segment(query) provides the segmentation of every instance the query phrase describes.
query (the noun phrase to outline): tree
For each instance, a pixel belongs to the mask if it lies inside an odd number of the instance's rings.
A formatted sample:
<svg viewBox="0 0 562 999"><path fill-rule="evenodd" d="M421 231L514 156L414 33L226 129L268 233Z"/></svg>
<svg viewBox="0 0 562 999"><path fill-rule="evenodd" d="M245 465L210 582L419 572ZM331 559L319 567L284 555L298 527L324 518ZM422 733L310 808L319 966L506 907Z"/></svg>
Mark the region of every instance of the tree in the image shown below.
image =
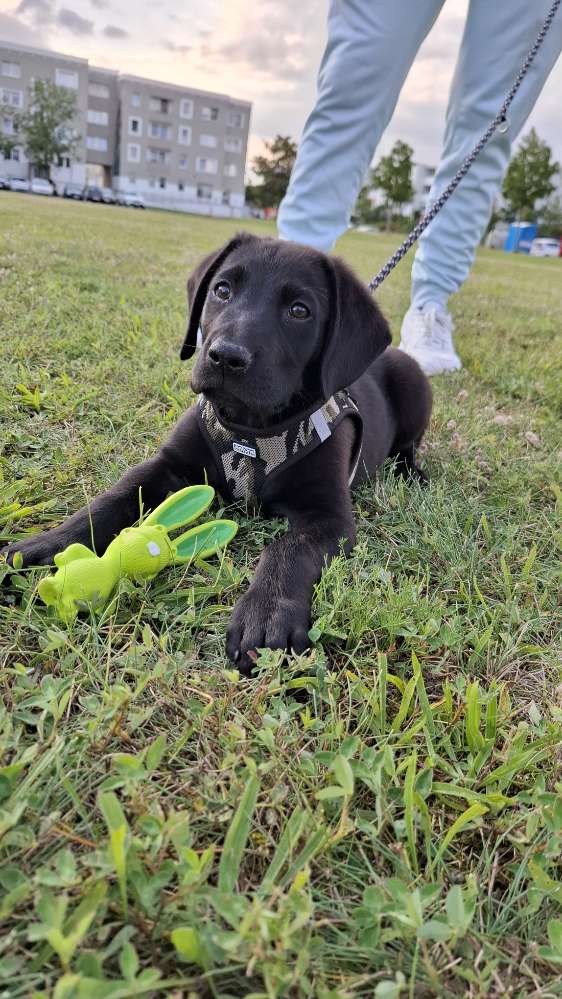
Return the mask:
<svg viewBox="0 0 562 999"><path fill-rule="evenodd" d="M371 224L376 220L377 210L373 205L369 195L370 185L365 185L360 191L351 215L352 221L358 224Z"/></svg>
<svg viewBox="0 0 562 999"><path fill-rule="evenodd" d="M260 179L259 183L247 186L246 191L247 200L259 208L266 208L277 207L284 196L287 189L297 153L297 145L287 136L277 135L272 142L265 142L267 155L255 157L252 163L253 172Z"/></svg>
<svg viewBox="0 0 562 999"><path fill-rule="evenodd" d="M412 200L414 193L411 179L413 164L413 149L407 144L399 140L393 146L389 155L382 157L371 174L372 185L384 192L387 212L387 228L390 222L392 209L399 210L402 205Z"/></svg>
<svg viewBox="0 0 562 999"><path fill-rule="evenodd" d="M6 159L10 159L12 151L17 146L17 139L14 118L14 109L6 105L0 105L0 155ZM9 131L5 128L9 126Z"/></svg>
<svg viewBox="0 0 562 999"><path fill-rule="evenodd" d="M510 214L521 220L534 220L536 216L536 203L549 197L555 189L551 181L560 168L559 164L551 159L552 152L547 143L541 140L533 128L522 140L518 150L511 160L503 183L503 195L507 203Z"/></svg>
<svg viewBox="0 0 562 999"><path fill-rule="evenodd" d="M51 167L61 157L73 157L80 138L76 133L73 126L77 113L77 103L75 94L67 89L44 80L35 80L29 88L29 101L27 111L14 113L13 119L17 142L22 144L27 158L34 166L39 174L49 177Z"/></svg>
<svg viewBox="0 0 562 999"><path fill-rule="evenodd" d="M541 211L538 235L542 237L562 238L562 199L558 198L552 198L544 207Z"/></svg>

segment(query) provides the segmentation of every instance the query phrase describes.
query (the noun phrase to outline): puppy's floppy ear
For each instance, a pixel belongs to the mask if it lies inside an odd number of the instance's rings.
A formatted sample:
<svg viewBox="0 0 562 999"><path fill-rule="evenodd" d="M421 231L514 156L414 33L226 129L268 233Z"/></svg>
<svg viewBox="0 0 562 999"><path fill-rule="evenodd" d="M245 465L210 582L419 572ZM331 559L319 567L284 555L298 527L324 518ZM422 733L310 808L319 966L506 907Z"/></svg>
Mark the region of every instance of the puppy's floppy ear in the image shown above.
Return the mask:
<svg viewBox="0 0 562 999"><path fill-rule="evenodd" d="M327 338L324 347L321 370L322 386L324 398L328 398L335 392L352 384L391 342L391 336L389 326L367 288L339 258L326 257L325 261L330 283L330 315Z"/></svg>
<svg viewBox="0 0 562 999"><path fill-rule="evenodd" d="M250 233L240 232L221 248L203 259L190 276L187 283L189 310L189 319L185 338L180 353L180 360L189 359L194 353L197 345L197 334L210 282L227 257L243 243L259 240Z"/></svg>

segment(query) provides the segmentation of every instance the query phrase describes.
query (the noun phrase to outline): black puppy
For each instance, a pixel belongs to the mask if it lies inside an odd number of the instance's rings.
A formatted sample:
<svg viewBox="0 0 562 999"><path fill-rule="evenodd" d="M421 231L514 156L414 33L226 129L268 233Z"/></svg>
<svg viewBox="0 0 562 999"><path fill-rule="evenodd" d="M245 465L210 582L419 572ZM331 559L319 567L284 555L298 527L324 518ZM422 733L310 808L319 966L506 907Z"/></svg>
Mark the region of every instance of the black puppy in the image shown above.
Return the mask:
<svg viewBox="0 0 562 999"><path fill-rule="evenodd" d="M431 393L428 381L412 358L392 348L388 326L368 291L341 261L295 244L241 234L203 261L188 281L190 316L181 358L192 356L198 338L202 344L192 375L192 385L201 398L186 413L155 456L131 469L115 486L58 527L10 547L8 557L20 550L26 566L51 563L54 555L72 542L94 545L99 555L120 530L138 520L140 489L145 510L156 507L172 490L207 479L227 500L242 498L261 504L264 511L289 518L289 531L263 551L252 585L236 604L227 634L227 653L244 672L252 666L248 653L262 646L300 651L307 649L312 589L328 559L338 552L342 538L347 552L354 544L355 532L350 489L370 476L387 456L395 457L398 472L423 480L414 453L430 418Z"/></svg>

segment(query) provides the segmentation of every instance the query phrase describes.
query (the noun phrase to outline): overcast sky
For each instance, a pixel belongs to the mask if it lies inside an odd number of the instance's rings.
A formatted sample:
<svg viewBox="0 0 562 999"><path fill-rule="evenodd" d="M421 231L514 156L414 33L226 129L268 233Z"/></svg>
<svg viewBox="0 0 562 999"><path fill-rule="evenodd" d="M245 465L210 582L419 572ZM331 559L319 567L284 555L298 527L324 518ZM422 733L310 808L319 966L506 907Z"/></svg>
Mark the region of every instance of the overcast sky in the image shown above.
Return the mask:
<svg viewBox="0 0 562 999"><path fill-rule="evenodd" d="M0 39L47 48L88 59L95 64L147 77L226 93L253 102L250 156L261 150L263 141L279 133L298 138L314 100L316 72L324 44L327 0L121 0L0 0ZM445 0L441 15L424 44L406 82L392 122L383 137L378 153L386 152L398 137L413 145L417 161L435 165L438 159L448 84L451 79L468 0ZM533 125L551 145L558 160L562 162L562 60L558 61L525 131ZM542 4L547 9L547 0L533 0Z"/></svg>

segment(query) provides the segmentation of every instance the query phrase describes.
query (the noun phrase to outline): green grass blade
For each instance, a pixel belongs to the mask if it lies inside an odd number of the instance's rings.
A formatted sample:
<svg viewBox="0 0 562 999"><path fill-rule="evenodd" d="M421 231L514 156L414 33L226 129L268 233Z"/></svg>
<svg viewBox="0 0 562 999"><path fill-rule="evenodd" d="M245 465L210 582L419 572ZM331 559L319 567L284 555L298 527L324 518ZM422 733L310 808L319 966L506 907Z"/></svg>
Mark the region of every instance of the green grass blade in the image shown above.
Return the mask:
<svg viewBox="0 0 562 999"><path fill-rule="evenodd" d="M304 809L297 807L288 819L269 866L258 892L261 897L270 894L282 869L289 861L294 849L305 829L309 820L309 813Z"/></svg>
<svg viewBox="0 0 562 999"><path fill-rule="evenodd" d="M387 688L388 665L386 653L378 653L377 662L378 660L379 702L379 710L380 730L383 734L386 730L386 710Z"/></svg>
<svg viewBox="0 0 562 999"><path fill-rule="evenodd" d="M127 840L129 831L127 821L117 797L113 792L108 791L98 794L98 804L108 828L110 840L110 850L118 880L123 911L126 918L128 911L127 888Z"/></svg>
<svg viewBox="0 0 562 999"><path fill-rule="evenodd" d="M435 862L440 860L454 838L468 826L471 822L487 813L490 810L485 806L479 803L474 803L459 816L452 825L446 834L436 853Z"/></svg>
<svg viewBox="0 0 562 999"><path fill-rule="evenodd" d="M419 871L416 846L415 821L415 805L414 794L416 774L417 754L415 749L408 759L408 763L405 776L404 789L404 797L405 819L408 848L412 869L417 875Z"/></svg>
<svg viewBox="0 0 562 999"><path fill-rule="evenodd" d="M465 730L466 740L470 750L473 754L477 753L483 748L484 740L480 732L480 716L479 687L478 682L474 682L467 686L465 712Z"/></svg>
<svg viewBox="0 0 562 999"><path fill-rule="evenodd" d="M219 866L218 883L218 891L227 893L235 891L243 853L248 837L259 790L259 782L256 774L251 774L248 779L238 806L226 835Z"/></svg>
<svg viewBox="0 0 562 999"><path fill-rule="evenodd" d="M399 732L407 716L416 685L417 681L415 676L408 681L404 690L398 712L393 721L391 728L393 732Z"/></svg>

